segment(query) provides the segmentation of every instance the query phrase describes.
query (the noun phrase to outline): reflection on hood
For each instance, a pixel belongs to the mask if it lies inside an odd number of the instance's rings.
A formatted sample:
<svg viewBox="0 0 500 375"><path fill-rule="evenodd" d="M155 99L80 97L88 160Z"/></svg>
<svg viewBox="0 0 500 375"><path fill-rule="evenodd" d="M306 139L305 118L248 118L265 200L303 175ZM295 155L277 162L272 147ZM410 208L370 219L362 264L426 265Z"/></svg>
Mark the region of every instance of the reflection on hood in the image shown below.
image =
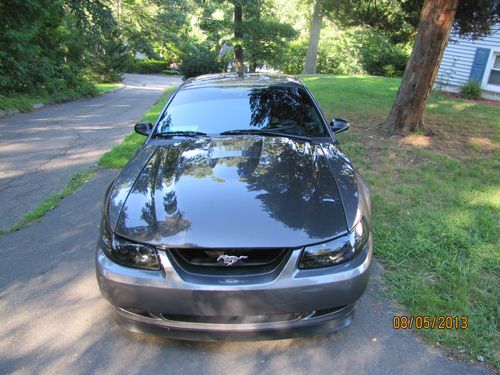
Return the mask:
<svg viewBox="0 0 500 375"><path fill-rule="evenodd" d="M129 238L158 245L171 246L216 247L224 248L235 247L297 247L329 239L346 232L347 226L343 206L332 169L331 157L335 157L331 149L324 149L324 145L318 145L282 137L248 137L207 138L183 141L158 148L137 178L124 204L117 223L116 232Z"/></svg>

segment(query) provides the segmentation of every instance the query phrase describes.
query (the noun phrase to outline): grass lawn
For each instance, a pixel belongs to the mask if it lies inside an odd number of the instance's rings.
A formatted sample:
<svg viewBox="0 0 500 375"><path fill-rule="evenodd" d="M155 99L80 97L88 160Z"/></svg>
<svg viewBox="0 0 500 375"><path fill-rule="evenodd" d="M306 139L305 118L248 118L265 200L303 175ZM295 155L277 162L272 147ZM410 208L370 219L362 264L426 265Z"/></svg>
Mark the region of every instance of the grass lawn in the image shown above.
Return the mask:
<svg viewBox="0 0 500 375"><path fill-rule="evenodd" d="M425 119L428 131L406 137L387 136L377 125L383 121L389 110L398 88L399 80L376 77L301 76L303 80L312 91L327 117L343 117L351 121L351 130L338 136L340 141L357 166L365 176L371 187L375 219L375 255L386 266L385 278L388 296L401 304L408 314L468 316L469 328L465 330L429 330L420 332L431 344L438 343L449 348L456 357L475 360L479 357L498 368L500 364L500 337L498 328L500 292L500 106L451 98L435 92L431 96ZM123 144L104 155L100 163L105 167L121 168L145 138L137 135L129 135ZM154 120L170 93L167 94L143 119Z"/></svg>

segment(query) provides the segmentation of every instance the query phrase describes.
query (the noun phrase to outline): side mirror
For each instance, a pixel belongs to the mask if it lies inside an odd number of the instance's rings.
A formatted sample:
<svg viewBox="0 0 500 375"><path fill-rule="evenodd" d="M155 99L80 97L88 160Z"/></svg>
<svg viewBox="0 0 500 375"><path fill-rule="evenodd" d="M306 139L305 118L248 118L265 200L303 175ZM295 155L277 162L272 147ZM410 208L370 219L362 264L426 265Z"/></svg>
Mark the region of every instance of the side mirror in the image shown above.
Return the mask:
<svg viewBox="0 0 500 375"><path fill-rule="evenodd" d="M153 125L149 122L139 122L135 124L134 129L135 132L142 135L148 136L151 132L153 128Z"/></svg>
<svg viewBox="0 0 500 375"><path fill-rule="evenodd" d="M346 120L339 118L335 118L331 121L330 125L332 129L334 134L336 134L347 130L348 128L349 130L349 124Z"/></svg>

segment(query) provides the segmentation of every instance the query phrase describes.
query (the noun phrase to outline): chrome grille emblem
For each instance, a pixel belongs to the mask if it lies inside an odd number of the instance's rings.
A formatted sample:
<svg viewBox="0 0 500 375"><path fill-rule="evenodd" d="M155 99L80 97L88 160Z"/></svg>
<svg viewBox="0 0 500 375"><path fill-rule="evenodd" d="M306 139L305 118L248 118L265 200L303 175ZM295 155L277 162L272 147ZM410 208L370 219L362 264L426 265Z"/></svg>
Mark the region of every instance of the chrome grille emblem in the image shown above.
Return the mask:
<svg viewBox="0 0 500 375"><path fill-rule="evenodd" d="M241 256L225 255L221 255L217 258L217 262L223 261L225 266L231 266L238 262L239 260L246 259L249 257L247 256Z"/></svg>

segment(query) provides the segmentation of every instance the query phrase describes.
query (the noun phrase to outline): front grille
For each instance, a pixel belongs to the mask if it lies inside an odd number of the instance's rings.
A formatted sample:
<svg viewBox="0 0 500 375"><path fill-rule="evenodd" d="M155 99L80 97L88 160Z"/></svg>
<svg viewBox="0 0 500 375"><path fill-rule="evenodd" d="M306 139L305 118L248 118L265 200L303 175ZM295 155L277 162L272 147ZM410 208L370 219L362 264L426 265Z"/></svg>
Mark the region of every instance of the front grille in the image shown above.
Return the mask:
<svg viewBox="0 0 500 375"><path fill-rule="evenodd" d="M271 273L284 264L291 254L291 249L170 249L170 253L176 265L188 273L202 275L222 276L255 275ZM224 263L224 256L238 258L227 258ZM227 265L232 262L234 263Z"/></svg>

